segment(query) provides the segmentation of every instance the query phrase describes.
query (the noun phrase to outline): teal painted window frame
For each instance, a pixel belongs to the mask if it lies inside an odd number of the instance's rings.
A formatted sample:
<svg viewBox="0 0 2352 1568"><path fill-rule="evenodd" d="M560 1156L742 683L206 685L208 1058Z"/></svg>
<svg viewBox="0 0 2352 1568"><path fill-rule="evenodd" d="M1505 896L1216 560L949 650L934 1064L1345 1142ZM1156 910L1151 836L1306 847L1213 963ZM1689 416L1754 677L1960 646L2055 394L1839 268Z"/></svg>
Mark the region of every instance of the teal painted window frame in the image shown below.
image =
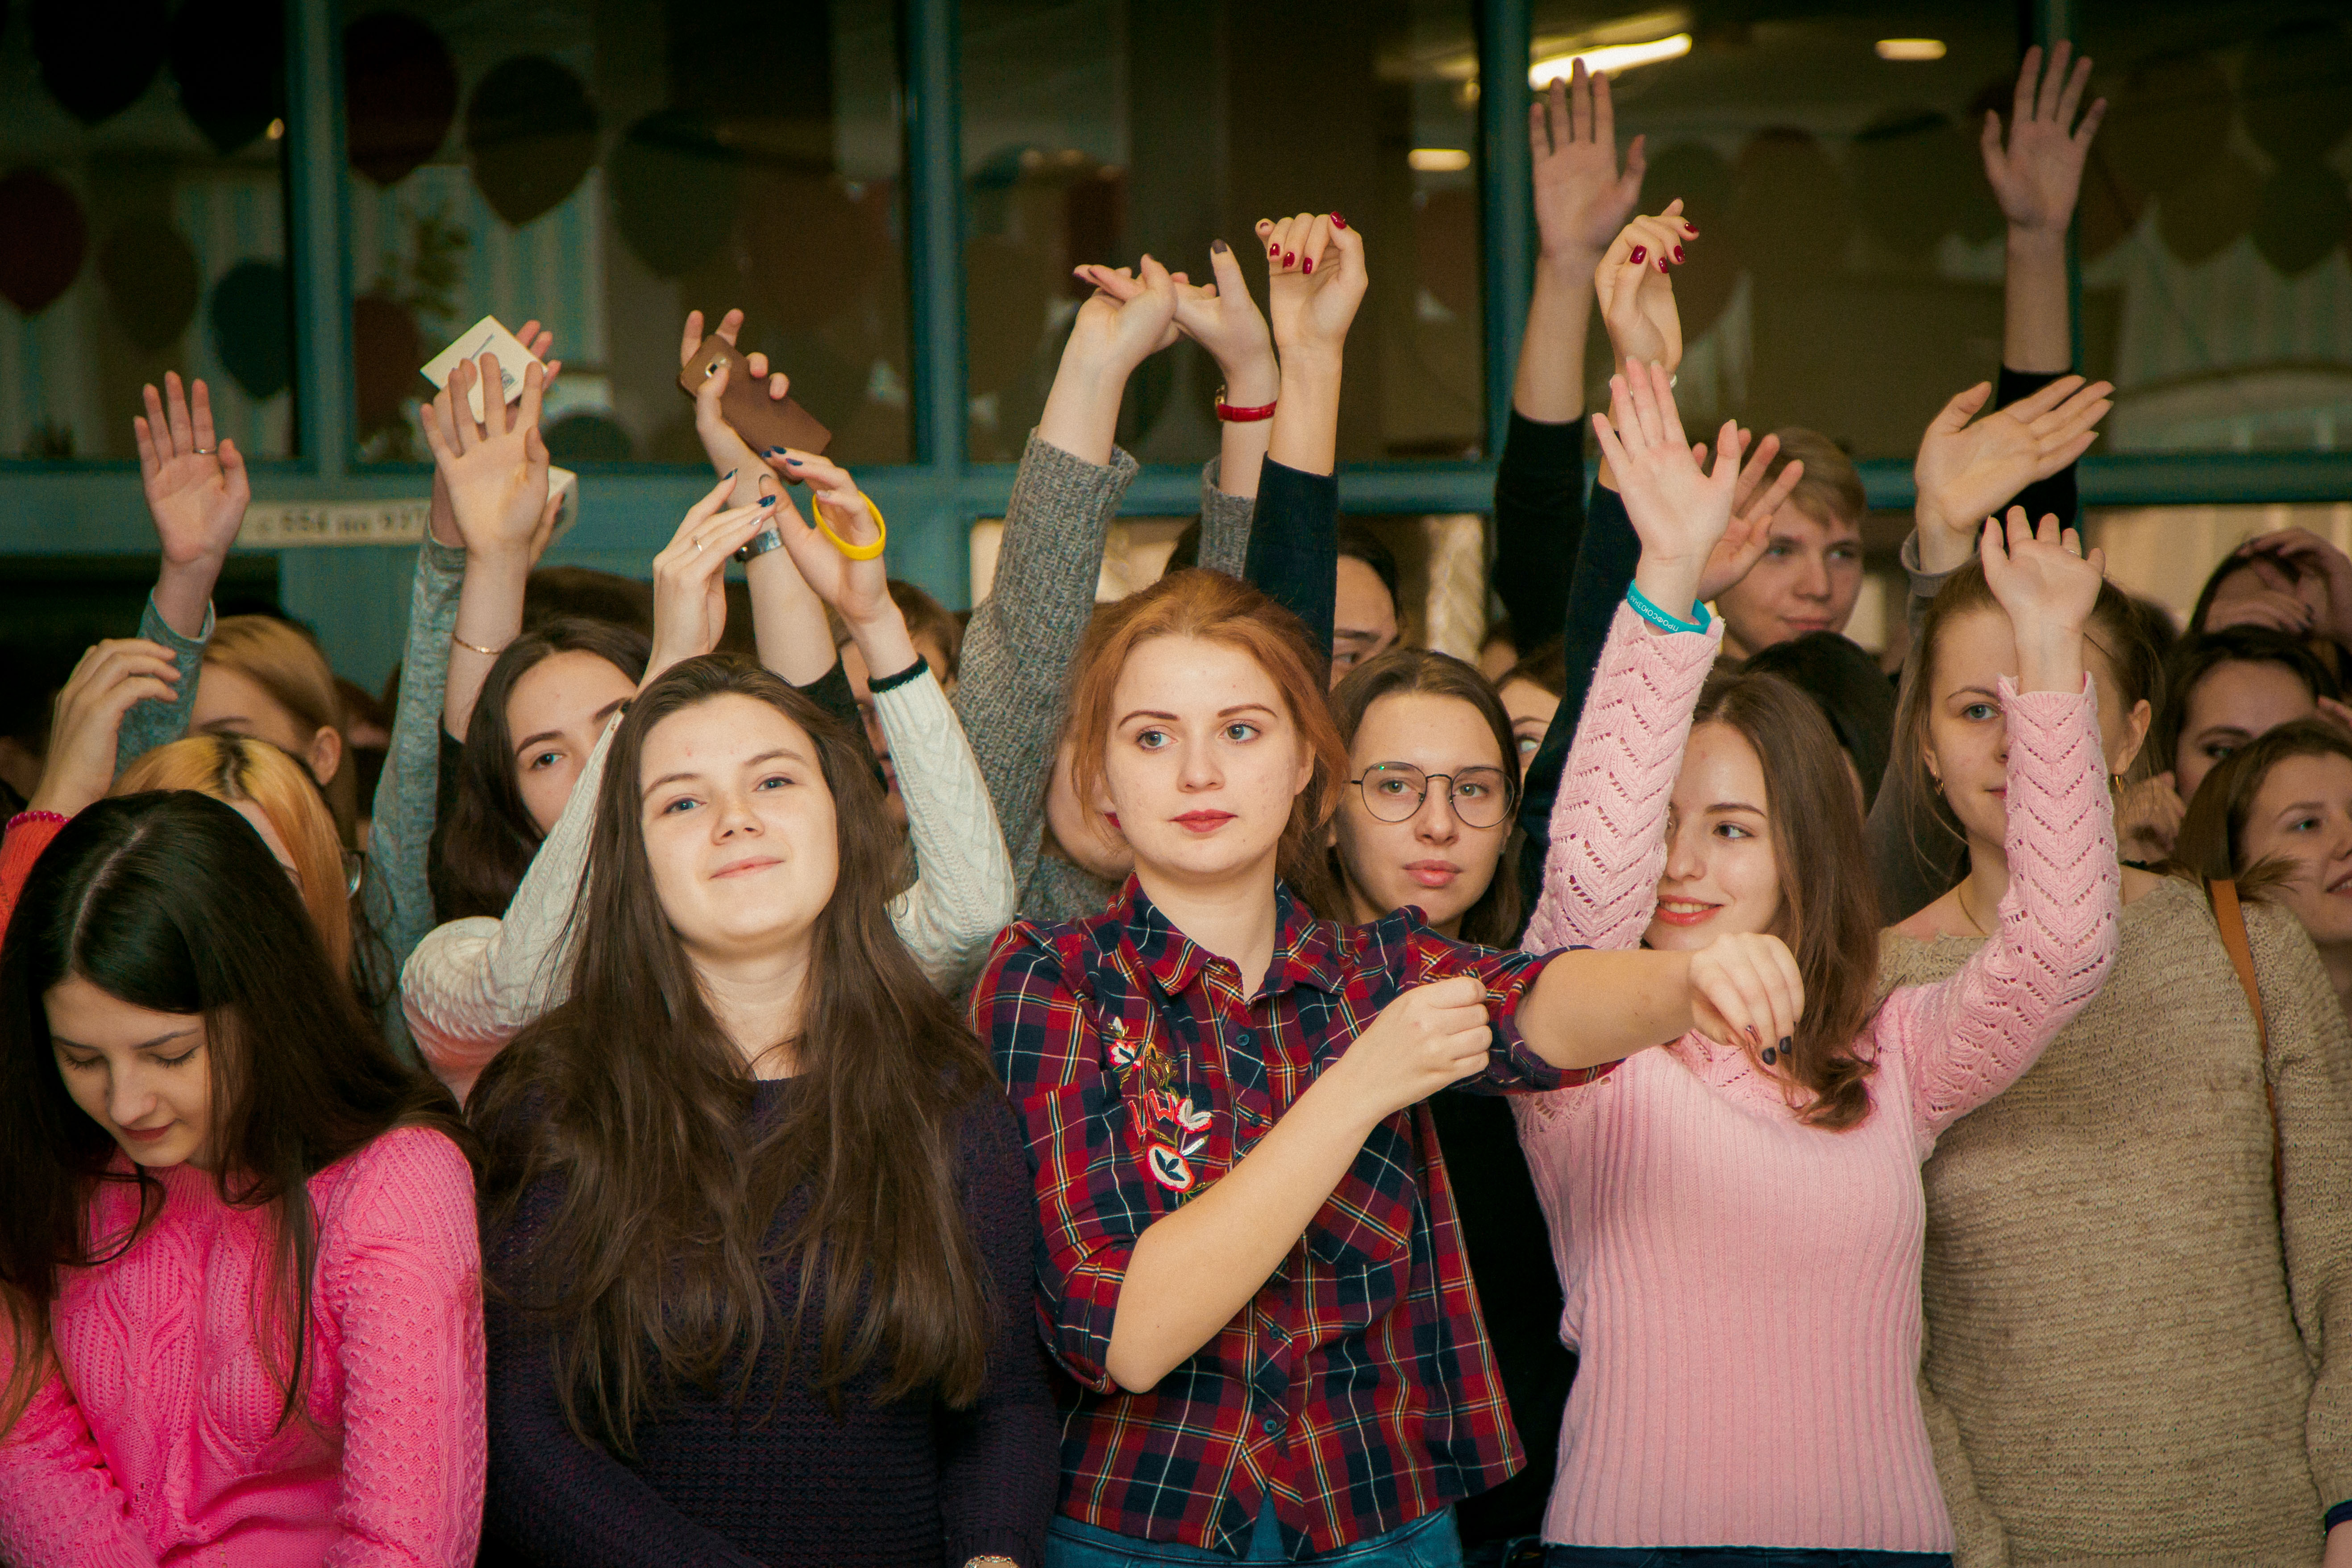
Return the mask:
<svg viewBox="0 0 2352 1568"><path fill-rule="evenodd" d="M1003 509L1013 481L1012 465L969 462L965 441L961 171L957 0L905 0L906 150L914 463L860 469L860 479L893 521L894 569L956 605L967 602L969 527ZM350 326L351 278L340 83L341 7L336 0L289 0L289 268L294 279L302 456L254 465L257 498L334 502L416 498L427 486L424 468L353 464ZM1534 252L1522 90L1482 93L1486 370L1490 454L1500 449ZM0 460L0 554L141 555L154 550L132 463ZM2352 497L2352 452L2102 456L2081 465L2082 499L2092 506L2330 500ZM411 551L379 547L324 547L279 551L281 598L289 611L317 626L339 668L371 685L391 668L403 637ZM586 474L582 520L550 559L640 575L705 482L693 470L625 464ZM1365 512L1484 512L1491 507L1494 461L1352 463L1340 471L1345 505ZM1491 84L1523 82L1531 42L1526 0L1477 0L1482 80ZM1125 499L1130 515L1183 515L1197 507L1197 472L1188 467L1147 467ZM1873 508L1907 509L1913 496L1908 464L1886 459L1860 464ZM2021 15L2021 43L2063 36L2070 23L2068 0L2037 0Z"/></svg>

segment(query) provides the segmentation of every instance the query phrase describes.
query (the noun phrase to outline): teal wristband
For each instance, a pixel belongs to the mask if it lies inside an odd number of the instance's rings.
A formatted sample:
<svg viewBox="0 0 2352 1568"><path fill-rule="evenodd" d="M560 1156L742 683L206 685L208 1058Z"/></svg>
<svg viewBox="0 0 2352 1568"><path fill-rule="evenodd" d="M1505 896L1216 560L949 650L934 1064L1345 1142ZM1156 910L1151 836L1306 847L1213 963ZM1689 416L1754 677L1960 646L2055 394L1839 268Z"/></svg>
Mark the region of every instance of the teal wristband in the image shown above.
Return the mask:
<svg viewBox="0 0 2352 1568"><path fill-rule="evenodd" d="M1708 612L1703 602L1695 600L1692 608L1694 619L1685 622L1660 607L1639 589L1638 585L1629 584L1626 602L1643 619L1663 631L1687 633L1704 633L1711 624Z"/></svg>

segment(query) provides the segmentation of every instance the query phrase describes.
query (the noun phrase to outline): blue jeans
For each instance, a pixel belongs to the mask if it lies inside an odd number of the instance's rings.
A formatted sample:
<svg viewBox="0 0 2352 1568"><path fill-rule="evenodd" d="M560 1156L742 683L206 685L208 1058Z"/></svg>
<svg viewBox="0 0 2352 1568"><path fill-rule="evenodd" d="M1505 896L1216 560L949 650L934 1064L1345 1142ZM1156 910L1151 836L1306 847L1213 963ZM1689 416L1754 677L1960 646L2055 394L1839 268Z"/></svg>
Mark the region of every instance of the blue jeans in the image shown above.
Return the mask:
<svg viewBox="0 0 2352 1568"><path fill-rule="evenodd" d="M1546 1547L1545 1568L1952 1568L1952 1557L1947 1553L1864 1550L1727 1546L1676 1548L1612 1548L1552 1544Z"/></svg>
<svg viewBox="0 0 2352 1568"><path fill-rule="evenodd" d="M1158 1568L1170 1564L1231 1564L1237 1559L1183 1543L1150 1542L1126 1537L1058 1515L1052 1521L1045 1555L1045 1568ZM1460 1568L1463 1555L1450 1507L1439 1510L1399 1529L1301 1560L1318 1568ZM1280 1529L1270 1497L1264 1502L1241 1562L1251 1563L1286 1563Z"/></svg>

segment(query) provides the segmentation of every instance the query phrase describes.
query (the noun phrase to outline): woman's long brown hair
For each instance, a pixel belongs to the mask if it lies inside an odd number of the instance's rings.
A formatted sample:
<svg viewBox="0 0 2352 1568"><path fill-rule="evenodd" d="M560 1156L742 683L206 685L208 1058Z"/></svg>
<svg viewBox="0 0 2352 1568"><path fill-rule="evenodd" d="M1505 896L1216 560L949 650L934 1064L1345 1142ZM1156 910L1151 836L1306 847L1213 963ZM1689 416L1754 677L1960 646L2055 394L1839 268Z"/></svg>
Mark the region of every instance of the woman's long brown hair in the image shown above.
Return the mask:
<svg viewBox="0 0 2352 1568"><path fill-rule="evenodd" d="M501 1267L494 1283L552 1329L559 1398L575 1433L626 1455L635 1428L681 1387L730 1388L739 1405L749 1395L761 1349L779 1333L788 1359L813 1297L820 1298L820 1363L812 1380L837 1404L847 1380L875 1368L886 1400L929 1386L949 1405L969 1404L982 1390L992 1312L1022 1304L992 1303L960 1203L959 1127L964 1109L995 1085L981 1044L915 964L887 917L901 854L865 742L751 659L718 654L678 664L636 699L614 740L595 815L570 1001L520 1036L484 1075L468 1106L491 1151L484 1184L486 1256L493 1255L525 1189L543 1177L561 1181L563 1195L529 1255ZM752 1079L707 1003L697 970L662 908L645 850L637 784L646 734L677 711L732 694L771 705L810 735L835 807L839 879L813 931L793 1096L772 1121L751 1126ZM800 1189L810 1194L805 1215L774 1250L770 1233L780 1208ZM796 1270L801 1289L787 1309L770 1286L769 1268L780 1260Z"/></svg>
<svg viewBox="0 0 2352 1568"><path fill-rule="evenodd" d="M1877 890L1864 845L1864 826L1844 753L1817 705L1794 685L1773 674L1756 672L1712 676L1702 689L1692 722L1723 724L1739 733L1756 755L1764 776L1768 818L1782 895L1774 931L1791 948L1803 983L1805 1005L1783 1071L1812 1097L1798 1112L1804 1122L1837 1131L1861 1124L1871 1110L1867 1082L1875 1066L1853 1049L1876 1005L1879 927Z"/></svg>
<svg viewBox="0 0 2352 1568"><path fill-rule="evenodd" d="M70 1098L56 1062L43 999L51 988L75 976L136 1007L205 1018L217 1195L226 1205L267 1210L275 1255L254 1303L257 1336L284 1395L279 1425L302 1414L308 1385L311 1289L320 1242L307 1181L397 1126L432 1127L470 1153L475 1145L446 1089L394 1056L326 952L316 924L257 833L227 805L189 790L108 798L77 815L37 861L0 946L0 1327L12 1331L12 1370L0 1397L0 1433L5 1433L51 1368L50 1313L65 1269L99 1266L127 1252L162 1211L163 1188L145 1169L116 1170L117 1142ZM93 1237L85 1223L92 1198L105 1183L137 1186L140 1218L126 1236Z"/></svg>

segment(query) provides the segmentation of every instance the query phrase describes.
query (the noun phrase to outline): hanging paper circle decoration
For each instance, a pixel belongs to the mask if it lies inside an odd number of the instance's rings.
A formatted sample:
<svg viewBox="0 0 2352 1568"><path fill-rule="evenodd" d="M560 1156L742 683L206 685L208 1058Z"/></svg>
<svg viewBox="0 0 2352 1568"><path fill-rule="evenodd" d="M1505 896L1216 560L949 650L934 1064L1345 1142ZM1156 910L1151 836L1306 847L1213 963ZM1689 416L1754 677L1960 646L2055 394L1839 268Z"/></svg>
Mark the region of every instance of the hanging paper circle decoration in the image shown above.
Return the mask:
<svg viewBox="0 0 2352 1568"><path fill-rule="evenodd" d="M417 320L407 303L371 293L354 299L352 321L353 373L358 434L363 438L399 421L407 398L425 395L431 390L416 369L427 357Z"/></svg>
<svg viewBox="0 0 2352 1568"><path fill-rule="evenodd" d="M87 0L35 0L30 15L32 49L45 87L62 108L86 125L98 125L137 101L153 81L163 63L167 19L164 0L118 0L101 5Z"/></svg>
<svg viewBox="0 0 2352 1568"><path fill-rule="evenodd" d="M403 12L381 11L358 18L344 33L347 143L351 167L380 186L389 186L407 176L439 150L455 116L458 96L457 67L446 43L429 25Z"/></svg>
<svg viewBox="0 0 2352 1568"><path fill-rule="evenodd" d="M210 307L215 354L240 388L257 403L275 395L289 384L291 361L289 329L289 296L288 274L278 263L248 259L231 268L213 288Z"/></svg>
<svg viewBox="0 0 2352 1568"><path fill-rule="evenodd" d="M177 84L182 110L222 155L230 155L249 145L285 113L283 6L278 0L186 0L170 26L166 57Z"/></svg>
<svg viewBox="0 0 2352 1568"><path fill-rule="evenodd" d="M0 294L26 317L37 314L64 293L79 273L86 252L87 227L79 203L69 189L44 172L26 166L0 178Z"/></svg>
<svg viewBox="0 0 2352 1568"><path fill-rule="evenodd" d="M466 138L476 184L487 203L508 223L519 227L549 212L572 194L596 159L597 119L580 78L559 61L535 55L513 57L499 63L476 86L466 112Z"/></svg>
<svg viewBox="0 0 2352 1568"><path fill-rule="evenodd" d="M709 117L690 110L665 110L650 114L631 125L606 163L615 224L631 249L657 278L678 278L714 256L734 232L742 179L741 158L734 149L719 142Z"/></svg>
<svg viewBox="0 0 2352 1568"><path fill-rule="evenodd" d="M146 353L159 353L178 342L194 318L201 295L200 268L193 250L168 217L153 213L130 216L115 226L100 251L96 268L108 294L116 324L135 347Z"/></svg>

